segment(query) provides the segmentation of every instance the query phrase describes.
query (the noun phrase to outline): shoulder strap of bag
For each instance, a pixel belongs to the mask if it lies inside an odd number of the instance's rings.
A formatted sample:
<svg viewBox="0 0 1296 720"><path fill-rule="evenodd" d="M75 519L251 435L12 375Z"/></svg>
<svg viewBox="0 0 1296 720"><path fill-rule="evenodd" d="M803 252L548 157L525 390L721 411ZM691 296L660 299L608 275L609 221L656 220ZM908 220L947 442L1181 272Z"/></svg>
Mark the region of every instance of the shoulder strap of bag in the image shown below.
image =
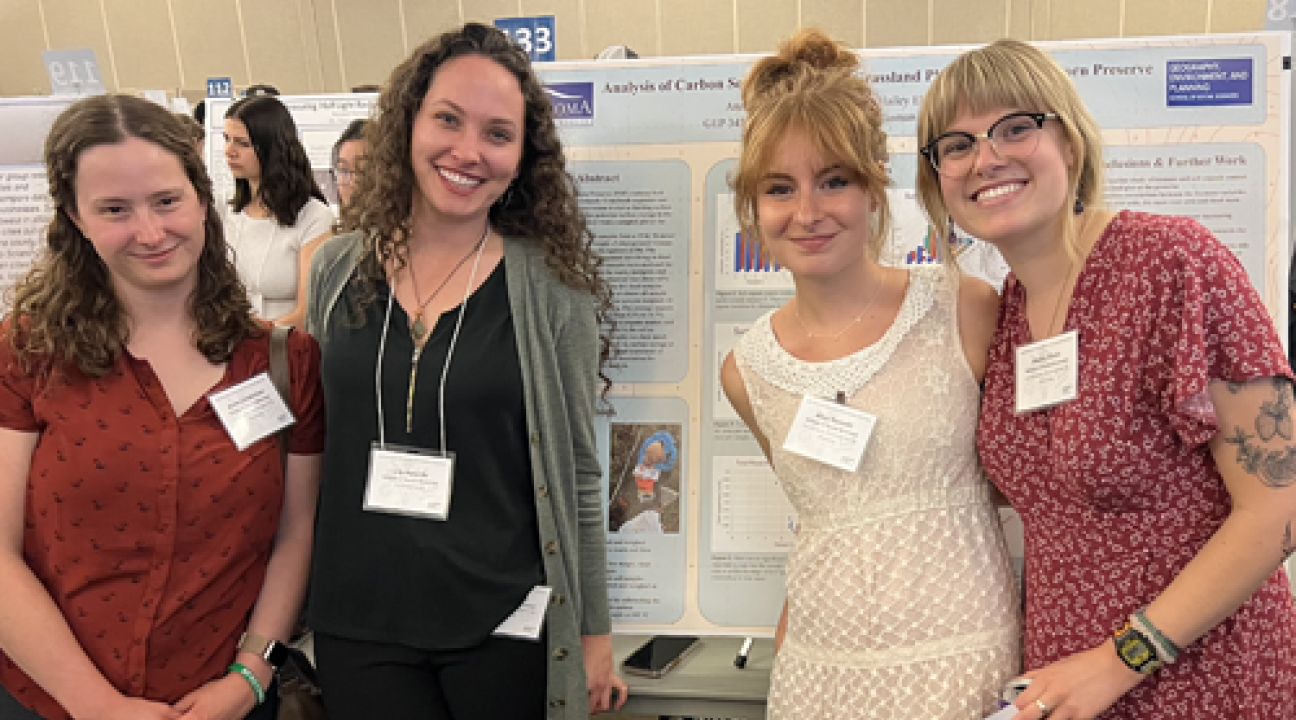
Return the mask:
<svg viewBox="0 0 1296 720"><path fill-rule="evenodd" d="M292 328L287 326L276 326L271 331L269 347L269 374L273 385L285 403L291 406L290 372L287 355L287 340ZM281 464L286 471L286 464L289 442L291 435L291 425L280 431L280 448Z"/></svg>

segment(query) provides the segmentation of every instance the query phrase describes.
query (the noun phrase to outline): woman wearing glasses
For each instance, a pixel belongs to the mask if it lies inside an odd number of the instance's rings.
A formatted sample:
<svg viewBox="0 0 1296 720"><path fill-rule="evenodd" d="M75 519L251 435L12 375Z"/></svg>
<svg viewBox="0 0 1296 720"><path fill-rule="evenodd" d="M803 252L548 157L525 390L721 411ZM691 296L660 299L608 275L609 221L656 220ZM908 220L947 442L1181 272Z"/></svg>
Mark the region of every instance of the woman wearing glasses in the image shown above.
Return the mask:
<svg viewBox="0 0 1296 720"><path fill-rule="evenodd" d="M304 244L329 230L334 218L314 180L311 167L291 114L275 96L246 97L230 106L224 120L225 155L236 184L234 197L222 216L240 276L246 286L256 315L283 325L301 325L305 315L306 287L299 282L301 271L300 253Z"/></svg>
<svg viewBox="0 0 1296 720"><path fill-rule="evenodd" d="M1011 266L987 370L978 436L981 457L992 479L1022 514L1026 535L1026 667L1032 683L1017 699L1021 720L1093 718L1116 720L1210 720L1290 717L1296 700L1296 611L1281 563L1296 545L1296 447L1293 442L1291 372L1266 309L1231 252L1194 220L1098 208L1103 172L1099 130L1064 71L1044 53L1023 43L1005 40L962 56L940 74L923 102L918 129L927 163L920 164L918 190L929 215L943 228L949 221L996 246Z"/></svg>
<svg viewBox="0 0 1296 720"><path fill-rule="evenodd" d="M771 682L768 717L803 720L913 717L944 720L980 720L994 711L1000 687L1019 670L1018 604L998 519L973 447L980 381L998 302L990 286L941 266L901 269L879 265L878 252L888 232L886 142L879 103L858 71L858 56L816 31L802 31L754 66L742 85L747 118L735 182L736 211L747 234L793 276L796 294L787 304L757 320L722 367L723 389L769 458L799 515L800 527L787 569L787 603L776 634L777 658ZM802 412L862 443L825 453L797 440L825 435L801 419Z"/></svg>
<svg viewBox="0 0 1296 720"><path fill-rule="evenodd" d="M340 206L344 208L349 204L355 188L357 177L363 167L368 145L363 136L370 121L363 119L355 119L347 126L334 144L333 151L333 174ZM309 262L304 262L304 266L309 266Z"/></svg>

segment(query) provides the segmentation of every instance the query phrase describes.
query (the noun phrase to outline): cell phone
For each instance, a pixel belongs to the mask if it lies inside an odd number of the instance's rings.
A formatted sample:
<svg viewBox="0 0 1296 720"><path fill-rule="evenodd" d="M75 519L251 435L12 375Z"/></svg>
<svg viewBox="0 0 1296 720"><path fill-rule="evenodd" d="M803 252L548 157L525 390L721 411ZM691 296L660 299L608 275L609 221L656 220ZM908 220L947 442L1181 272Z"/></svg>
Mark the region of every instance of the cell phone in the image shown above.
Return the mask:
<svg viewBox="0 0 1296 720"><path fill-rule="evenodd" d="M655 636L628 656L623 663L623 668L627 673L655 678L660 678L678 664L685 656L699 645L697 636Z"/></svg>

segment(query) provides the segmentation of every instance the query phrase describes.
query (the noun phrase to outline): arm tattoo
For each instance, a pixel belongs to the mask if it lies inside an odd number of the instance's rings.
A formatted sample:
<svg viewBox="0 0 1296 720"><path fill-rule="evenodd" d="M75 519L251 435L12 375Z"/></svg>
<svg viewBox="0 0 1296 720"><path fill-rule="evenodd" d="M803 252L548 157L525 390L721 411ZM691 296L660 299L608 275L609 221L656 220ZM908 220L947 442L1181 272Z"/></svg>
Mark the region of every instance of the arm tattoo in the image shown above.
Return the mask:
<svg viewBox="0 0 1296 720"><path fill-rule="evenodd" d="M1274 488L1283 488L1296 484L1296 447L1290 447L1280 451L1269 451L1250 442L1254 438L1237 426L1232 437L1226 438L1225 443L1237 445L1238 449L1237 461L1244 471L1257 476L1264 484Z"/></svg>
<svg viewBox="0 0 1296 720"><path fill-rule="evenodd" d="M1257 416L1255 424L1257 433L1262 441L1268 441L1277 436L1287 440L1292 440L1292 420L1290 410L1290 403L1285 393L1278 391L1274 400L1261 403L1261 413Z"/></svg>

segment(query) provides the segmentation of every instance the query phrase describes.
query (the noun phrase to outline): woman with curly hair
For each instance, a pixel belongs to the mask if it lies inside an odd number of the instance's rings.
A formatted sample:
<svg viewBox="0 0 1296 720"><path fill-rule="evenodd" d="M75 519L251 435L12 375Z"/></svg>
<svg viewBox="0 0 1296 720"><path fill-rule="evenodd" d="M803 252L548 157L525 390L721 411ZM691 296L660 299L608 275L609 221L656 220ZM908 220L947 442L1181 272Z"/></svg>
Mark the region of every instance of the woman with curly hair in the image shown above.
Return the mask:
<svg viewBox="0 0 1296 720"><path fill-rule="evenodd" d="M310 611L324 700L333 718L580 718L607 709L626 689L612 668L600 475L592 422L605 347L597 325L610 303L553 122L551 106L524 53L498 30L472 23L426 42L391 73L366 136L370 148L353 197L342 213L343 234L323 244L313 261L307 327L323 343L325 395L332 400Z"/></svg>
<svg viewBox="0 0 1296 720"><path fill-rule="evenodd" d="M229 106L224 119L225 156L235 181L235 193L223 217L238 271L249 293L255 314L283 325L301 325L305 315L306 289L298 280L308 266L313 247L303 247L328 231L335 218L313 177L310 163L291 114L276 97L267 95L243 98Z"/></svg>
<svg viewBox="0 0 1296 720"><path fill-rule="evenodd" d="M252 418L221 401L226 397L256 398L269 362L270 329L255 319L227 252L207 173L187 129L162 106L125 95L100 95L75 103L54 122L44 155L55 210L42 257L12 291L13 310L0 329L0 570L0 718L274 718L276 702L265 703L280 642L287 639L305 593L324 420L316 343L304 333L292 333L286 340L294 426L284 462L277 427L243 428Z"/></svg>
<svg viewBox="0 0 1296 720"><path fill-rule="evenodd" d="M800 526L787 568L787 600L779 623L769 701L770 719L874 719L902 717L948 720L980 720L994 711L1000 688L1018 669L1019 622L1015 589L1000 524L975 453L975 420L998 299L991 287L948 266L888 268L877 261L889 229L887 147L879 103L859 69L858 55L816 30L804 30L783 43L775 55L757 62L744 80L741 97L748 114L734 183L736 212L746 233L793 276L795 294L787 303L756 321L722 365L722 387L764 451L798 513ZM831 442L806 417L850 440Z"/></svg>

